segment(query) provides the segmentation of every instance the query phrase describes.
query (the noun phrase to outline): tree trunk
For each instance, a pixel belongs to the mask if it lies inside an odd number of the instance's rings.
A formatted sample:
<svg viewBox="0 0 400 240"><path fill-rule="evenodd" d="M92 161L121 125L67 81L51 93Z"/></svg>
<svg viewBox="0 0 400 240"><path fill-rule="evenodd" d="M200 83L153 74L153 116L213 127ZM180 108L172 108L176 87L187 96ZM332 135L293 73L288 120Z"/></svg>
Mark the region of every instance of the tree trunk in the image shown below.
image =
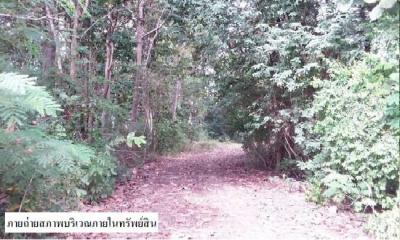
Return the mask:
<svg viewBox="0 0 400 240"><path fill-rule="evenodd" d="M78 1L79 0L75 0L74 2L75 6L75 10L74 15L72 21L71 46L70 44L70 77L72 81L76 81L77 77L77 65L78 53L77 49L78 47L78 37L79 19L81 15L81 7Z"/></svg>
<svg viewBox="0 0 400 240"><path fill-rule="evenodd" d="M54 45L50 42L47 40L45 40L41 45L41 54L42 60L41 62L43 75L46 79L49 75L50 70L54 67L55 51Z"/></svg>
<svg viewBox="0 0 400 240"><path fill-rule="evenodd" d="M77 79L77 62L79 57L78 54L78 33L80 26L80 18L83 14L83 10L81 5L80 0L74 0L75 10L74 15L72 21L72 31L71 35L70 56L71 60L70 61L70 77L72 81L76 81ZM90 2L90 0L86 0L85 3L85 9L87 9Z"/></svg>
<svg viewBox="0 0 400 240"><path fill-rule="evenodd" d="M52 14L50 9L48 5L46 3L45 8L46 14L49 24L50 30L52 34L55 48L55 60L57 68L57 72L60 76L63 72L62 63L61 51L60 48L59 33L58 29L55 26Z"/></svg>
<svg viewBox="0 0 400 240"><path fill-rule="evenodd" d="M181 80L179 77L176 82L175 88L174 99L173 97L172 107L171 112L172 110L172 120L175 121L177 120L177 106L178 108L181 92Z"/></svg>
<svg viewBox="0 0 400 240"><path fill-rule="evenodd" d="M141 96L143 72L142 60L143 56L143 38L145 30L144 13L145 0L139 0L137 10L137 16L136 39L136 75L134 83L134 89L132 106L131 113L131 118L132 124L131 126L132 130L136 130L137 118L138 118L140 103L141 105Z"/></svg>
<svg viewBox="0 0 400 240"><path fill-rule="evenodd" d="M150 143L152 141L153 133L153 110L151 104L150 87L151 83L148 81L147 81L143 83L144 92L143 97L143 106L145 121L145 132L147 137L148 137Z"/></svg>
<svg viewBox="0 0 400 240"><path fill-rule="evenodd" d="M189 100L189 117L188 121L189 125L193 125L194 111L194 104L192 100Z"/></svg>
<svg viewBox="0 0 400 240"><path fill-rule="evenodd" d="M113 60L114 48L114 44L112 40L112 36L114 32L116 25L117 20L114 17L112 11L114 9L110 9L107 15L108 20L108 24L106 36L106 58L104 70L104 75L105 81L103 89L103 98L107 100L111 99L110 98L111 89L110 85L112 80L112 69L114 61ZM103 110L101 117L101 123L102 125L103 133L105 133L108 131L106 130L110 128L110 113L105 110Z"/></svg>
<svg viewBox="0 0 400 240"><path fill-rule="evenodd" d="M90 81L92 78L92 76L96 76L96 67L95 54L91 49L89 53L88 72L88 76L86 89L86 93L87 99L86 98L87 112L87 125L88 143L92 142L93 121L93 115L91 109L91 105L90 101L91 91L90 92L91 86Z"/></svg>

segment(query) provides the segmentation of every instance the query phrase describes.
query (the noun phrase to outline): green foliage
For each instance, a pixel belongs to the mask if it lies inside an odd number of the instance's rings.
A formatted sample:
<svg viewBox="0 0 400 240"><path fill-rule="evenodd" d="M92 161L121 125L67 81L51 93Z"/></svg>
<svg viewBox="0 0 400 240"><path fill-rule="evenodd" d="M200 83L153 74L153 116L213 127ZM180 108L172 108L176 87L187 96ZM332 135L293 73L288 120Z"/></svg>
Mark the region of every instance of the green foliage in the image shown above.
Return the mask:
<svg viewBox="0 0 400 240"><path fill-rule="evenodd" d="M5 192L11 196L7 209L16 210L23 204L23 210L70 209L82 198L97 199L111 193L115 176L125 165L116 163L111 154L121 154L121 162L136 162L131 153L139 148L164 153L181 151L188 142L211 136L222 140L233 139L243 142L245 150L265 168L280 170L292 175L301 176L296 162L300 161L303 169L311 175L312 188L306 197L319 203L330 199L352 202L357 209L380 206L387 208L394 206L394 194L399 185L399 158L398 143L400 135L399 80L399 41L398 0L333 1L251 0L246 1L202 0L146 2L143 24L148 31L143 38L143 72L139 74L135 56L136 4L127 5L124 1L105 0L89 1L87 9L83 0L56 0L14 1L0 1L0 46L0 70L16 71L41 77L41 84L51 90L57 101L42 87L36 86L34 78L16 74L0 74L0 193ZM143 82L135 82L138 91L134 93L139 108L135 133L131 133L132 87L132 76L139 76ZM71 50L74 31L79 35L76 58L67 54ZM78 20L77 29L71 30L73 19L79 5L84 9ZM76 59L76 80L68 76L69 66ZM130 148L119 152L116 146L123 143ZM40 19L48 6L52 16ZM93 147L75 143L70 139L88 143ZM380 58L364 58L366 52ZM157 28L158 19L163 25ZM57 116L62 105L64 110ZM50 20L55 24L55 33Z"/></svg>
<svg viewBox="0 0 400 240"><path fill-rule="evenodd" d="M245 149L268 169L277 169L284 159L306 160L307 156L295 141L295 126L303 124L302 111L309 104L315 90L311 84L313 77L326 78L329 58L348 60L360 56L366 44L365 27L362 23L363 17L358 8L353 8L346 13L339 12L334 2L321 3L317 1L273 1L266 3L252 0L241 4L231 4L225 1L212 2L210 10L204 11L211 3L204 0L194 6L192 24L195 33L193 38L202 54L205 76L212 79L215 87L211 89L215 94L215 103L209 111L206 120L214 137L225 136L243 141Z"/></svg>
<svg viewBox="0 0 400 240"><path fill-rule="evenodd" d="M136 133L132 132L128 134L126 140L127 146L132 147L134 143L137 147L141 147L141 146L146 144L145 136L135 136L135 134Z"/></svg>
<svg viewBox="0 0 400 240"><path fill-rule="evenodd" d="M311 141L312 145L307 147L309 141L305 141L306 148L313 148L317 153L311 160L301 165L322 183L324 197L338 201L351 200L357 210L367 207L381 206L386 209L394 206L395 194L399 186L400 157L398 149L399 137L389 128L382 106L385 106L395 91L389 83L390 76L398 71L398 65L389 63L372 57L367 57L364 61L358 62L348 69L341 65L332 65L332 75L333 79L329 81L315 81L314 86L321 89L316 93L312 106L306 114L316 119L315 124L310 131L318 137L318 145Z"/></svg>
<svg viewBox="0 0 400 240"><path fill-rule="evenodd" d="M311 184L311 185L310 189L307 190L306 195L306 199L309 201L314 202L318 204L323 204L326 200L322 193L323 191L322 185L320 181L313 179L315 180L310 179L309 181Z"/></svg>
<svg viewBox="0 0 400 240"><path fill-rule="evenodd" d="M33 119L37 113L41 118L47 115L52 116L56 116L56 112L60 110L60 105L56 103L44 88L35 85L35 78L30 78L26 75L18 75L14 73L0 73L0 118L3 124L5 124L8 128L12 128L24 125L29 115L27 114L32 114Z"/></svg>
<svg viewBox="0 0 400 240"><path fill-rule="evenodd" d="M68 15L73 16L75 9L75 3L73 1L67 0L56 0L57 4L61 6L68 14Z"/></svg>
<svg viewBox="0 0 400 240"><path fill-rule="evenodd" d="M11 188L8 192L15 200L18 208L23 206L23 210L53 210L65 208L67 209L76 206L78 200L83 198L87 192L81 187L81 179L84 174L84 168L90 165L91 159L96 157L94 151L82 145L78 145L68 142L49 138L44 132L38 129L21 130L14 133L8 133L3 130L0 133L0 142L2 159L0 175L2 180L1 190L5 191ZM11 205L11 210L17 210ZM22 197L26 194L25 199Z"/></svg>
<svg viewBox="0 0 400 240"><path fill-rule="evenodd" d="M36 122L49 121L43 118L48 115L56 117L56 111L60 109L52 97L42 88L34 85L34 79L22 75L12 74L1 74L0 93L2 112L0 119L4 128L0 128L0 191L8 194L11 197L7 207L7 211L15 211L20 209L24 211L45 210L63 210L72 209L77 206L78 201L87 197L95 198L111 192L115 172L115 163L113 158L105 153L98 152L87 146L66 140L62 140L58 137L49 135L43 127L39 124L28 125L26 120L29 119ZM20 114L13 118L8 117L9 108L3 106L11 106Z"/></svg>
<svg viewBox="0 0 400 240"><path fill-rule="evenodd" d="M123 143L126 143L127 146L131 148L135 145L136 147L140 148L144 145L146 144L146 140L145 136L136 136L136 134L135 132L131 132L125 137L119 136L109 143L109 146L112 150L112 148L117 146Z"/></svg>
<svg viewBox="0 0 400 240"><path fill-rule="evenodd" d="M117 165L115 159L109 153L103 152L99 152L92 158L90 164L84 167L84 175L81 180L85 189L87 190L87 195L84 197L90 200L96 200L107 197L113 192L115 179L117 175Z"/></svg>
<svg viewBox="0 0 400 240"><path fill-rule="evenodd" d="M381 213L376 213L370 218L366 227L368 231L374 235L377 240L395 240L400 239L400 198L398 197L396 206L392 209L388 211Z"/></svg>
<svg viewBox="0 0 400 240"><path fill-rule="evenodd" d="M177 121L175 122L168 120L164 120L158 123L157 122L156 143L155 148L157 152L164 153L175 153L180 151L184 148L188 141L188 137L186 134L188 131L189 127L187 123Z"/></svg>
<svg viewBox="0 0 400 240"><path fill-rule="evenodd" d="M393 92L385 99L387 99L386 103L385 116L387 124L395 131L397 135L400 135L400 106L399 101L400 97L399 92L399 72L395 72L390 75L387 84L392 86L393 90Z"/></svg>

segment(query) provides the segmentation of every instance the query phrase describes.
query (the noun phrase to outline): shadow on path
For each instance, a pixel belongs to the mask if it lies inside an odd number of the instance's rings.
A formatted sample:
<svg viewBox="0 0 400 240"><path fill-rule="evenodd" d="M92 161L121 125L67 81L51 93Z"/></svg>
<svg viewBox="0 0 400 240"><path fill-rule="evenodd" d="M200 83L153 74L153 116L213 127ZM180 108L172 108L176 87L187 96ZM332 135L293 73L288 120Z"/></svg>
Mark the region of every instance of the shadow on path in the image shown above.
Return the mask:
<svg viewBox="0 0 400 240"><path fill-rule="evenodd" d="M117 187L114 195L95 206L86 205L84 211L112 211L159 212L159 232L152 234L97 234L75 235L71 237L88 238L173 239L222 239L226 240L245 239L253 240L280 239L336 239L371 239L362 232L362 220L349 212L333 213L326 208L305 201L304 193L291 186L294 182L285 181L266 172L246 168L246 157L239 144L221 144L217 148L201 153L183 153L176 156L162 157L146 165L135 173L131 180Z"/></svg>

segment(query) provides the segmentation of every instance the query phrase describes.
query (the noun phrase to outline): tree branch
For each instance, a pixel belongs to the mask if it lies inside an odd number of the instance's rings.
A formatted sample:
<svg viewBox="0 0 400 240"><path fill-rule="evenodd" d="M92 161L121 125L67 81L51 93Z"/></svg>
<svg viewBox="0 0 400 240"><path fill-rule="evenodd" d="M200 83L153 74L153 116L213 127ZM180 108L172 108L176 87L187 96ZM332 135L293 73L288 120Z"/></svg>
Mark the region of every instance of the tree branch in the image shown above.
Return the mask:
<svg viewBox="0 0 400 240"><path fill-rule="evenodd" d="M10 14L0 13L0 17L5 17L17 19L28 20L35 21L39 21L47 19L55 20L60 22L64 22L63 20L58 18L46 16L38 17L21 16L12 15Z"/></svg>
<svg viewBox="0 0 400 240"><path fill-rule="evenodd" d="M143 38L148 35L154 32L155 33L150 42L147 53L145 62L145 66L147 66L149 64L151 52L154 46L155 39L157 38L159 32L158 30L162 27L165 22L165 20L163 21L160 20L162 19L165 9L163 9L163 10L157 21L156 27L155 28L144 35Z"/></svg>
<svg viewBox="0 0 400 240"><path fill-rule="evenodd" d="M23 197L20 204L18 212L21 212L26 196L26 195L29 190L32 183L33 178L35 174L35 171L34 173L30 179L30 180L24 192Z"/></svg>
<svg viewBox="0 0 400 240"><path fill-rule="evenodd" d="M156 27L145 34L144 33L143 38L151 34L152 33L157 31L164 25L165 21L162 21L161 23L161 19L163 16L165 11L165 7L162 11L160 16L157 21Z"/></svg>

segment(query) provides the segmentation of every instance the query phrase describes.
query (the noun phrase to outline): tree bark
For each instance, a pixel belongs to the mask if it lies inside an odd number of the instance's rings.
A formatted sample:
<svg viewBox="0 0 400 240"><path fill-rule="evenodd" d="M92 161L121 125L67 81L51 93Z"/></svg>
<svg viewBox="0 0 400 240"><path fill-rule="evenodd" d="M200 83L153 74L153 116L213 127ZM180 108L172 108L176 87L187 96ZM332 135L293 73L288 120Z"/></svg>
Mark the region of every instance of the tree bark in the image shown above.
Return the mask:
<svg viewBox="0 0 400 240"><path fill-rule="evenodd" d="M52 34L55 48L55 60L57 68L57 73L61 75L63 73L62 62L61 52L60 48L59 33L58 29L55 26L52 14L50 9L48 5L46 3L45 8L46 14L49 24L50 30Z"/></svg>
<svg viewBox="0 0 400 240"><path fill-rule="evenodd" d="M69 74L72 81L76 81L77 77L77 64L78 54L77 50L78 46L78 36L79 20L81 13L81 8L79 3L78 0L74 1L75 6L75 10L74 15L72 21L71 46L70 44L70 72Z"/></svg>
<svg viewBox="0 0 400 240"><path fill-rule="evenodd" d="M131 120L132 124L131 126L132 130L136 130L137 119L138 117L139 109L141 102L141 94L143 71L142 67L143 49L143 38L145 30L144 11L144 7L147 0L139 0L137 10L137 16L136 39L136 68L137 66L134 86L133 99L131 113Z"/></svg>
<svg viewBox="0 0 400 240"><path fill-rule="evenodd" d="M49 75L49 72L54 66L55 52L55 48L53 44L50 41L46 40L42 42L41 47L41 54L42 62L41 60L42 70L43 75L46 79Z"/></svg>
<svg viewBox="0 0 400 240"><path fill-rule="evenodd" d="M172 120L175 121L177 120L177 106L178 108L181 92L181 80L179 77L176 81L175 90L174 96L172 104L172 110L171 108L172 114Z"/></svg>
<svg viewBox="0 0 400 240"><path fill-rule="evenodd" d="M150 142L152 141L153 129L153 109L151 103L151 98L150 91L152 83L148 80L147 80L143 82L143 105L145 125L145 132ZM146 76L146 72L144 72L142 76Z"/></svg>
<svg viewBox="0 0 400 240"><path fill-rule="evenodd" d="M194 105L193 100L189 100L189 117L188 121L189 125L193 125L194 111Z"/></svg>
<svg viewBox="0 0 400 240"><path fill-rule="evenodd" d="M117 22L113 14L113 9L110 9L107 15L108 20L108 24L106 36L106 45L105 43L106 51L106 59L104 69L104 75L105 81L103 89L103 97L107 100L109 100L111 91L110 85L112 80L112 69L114 62L113 58L114 52L114 43L112 40L112 36L114 32ZM107 129L109 129L110 125L110 114L105 110L103 110L101 118L101 122L103 130L103 133L106 133Z"/></svg>
<svg viewBox="0 0 400 240"><path fill-rule="evenodd" d="M92 76L96 76L96 68L95 53L91 49L89 53L88 72L88 76L86 89L86 93L87 99L86 97L87 115L87 125L88 143L92 142L93 121L93 115L91 109L91 105L90 101L91 91L90 92L91 86L90 81L92 78Z"/></svg>
<svg viewBox="0 0 400 240"><path fill-rule="evenodd" d="M75 10L74 15L72 21L72 31L71 35L70 56L71 60L70 61L70 77L72 81L76 81L77 79L77 61L79 57L78 54L78 33L80 26L80 18L83 14L83 10L79 1L80 0L74 0ZM90 0L86 0L85 3L86 10L90 2Z"/></svg>

